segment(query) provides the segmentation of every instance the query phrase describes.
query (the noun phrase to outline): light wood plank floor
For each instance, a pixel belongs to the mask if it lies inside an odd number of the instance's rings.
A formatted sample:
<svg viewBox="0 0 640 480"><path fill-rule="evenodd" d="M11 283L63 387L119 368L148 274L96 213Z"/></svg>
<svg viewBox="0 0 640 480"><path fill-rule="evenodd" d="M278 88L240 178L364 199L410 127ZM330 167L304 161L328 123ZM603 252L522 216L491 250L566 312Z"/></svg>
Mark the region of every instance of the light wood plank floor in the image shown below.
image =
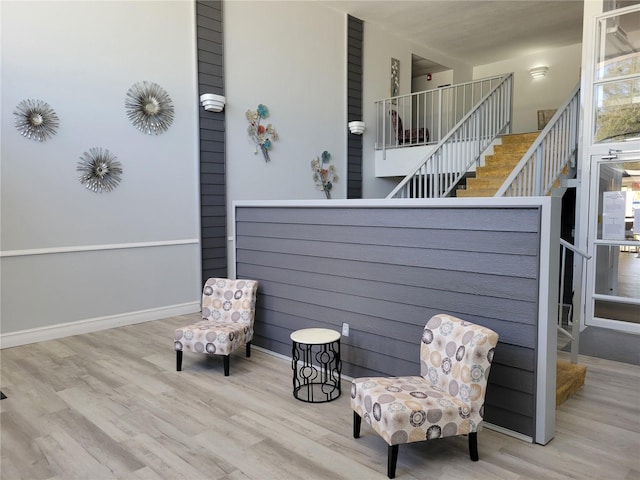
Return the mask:
<svg viewBox="0 0 640 480"><path fill-rule="evenodd" d="M231 377L224 378L221 359L185 353L182 372L176 372L171 338L174 329L191 321L195 316L184 316L1 350L1 388L8 398L0 402L0 475L3 480L26 479L187 479L191 480L304 479L386 479L386 443L363 424L361 439L352 439L352 414L349 407L348 382L344 380L342 397L327 404L307 404L292 398L290 362L255 349L248 360L241 351L231 357ZM640 479L640 367L581 356L588 369L585 388L559 407L556 438L547 446L529 444L485 428L479 435L480 462L470 462L464 437L401 445L397 470L397 479Z"/></svg>

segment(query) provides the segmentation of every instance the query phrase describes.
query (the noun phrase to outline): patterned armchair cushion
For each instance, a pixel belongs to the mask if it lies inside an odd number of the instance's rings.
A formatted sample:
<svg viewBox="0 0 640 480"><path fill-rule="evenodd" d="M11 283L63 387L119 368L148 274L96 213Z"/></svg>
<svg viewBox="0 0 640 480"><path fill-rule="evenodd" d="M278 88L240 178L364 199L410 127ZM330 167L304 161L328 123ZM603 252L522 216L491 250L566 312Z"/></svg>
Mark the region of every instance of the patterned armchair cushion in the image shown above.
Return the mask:
<svg viewBox="0 0 640 480"><path fill-rule="evenodd" d="M201 353L227 355L236 349L252 340L253 336L253 325L258 282L251 280L235 280L216 278L210 278L206 283L203 290L202 303L202 320L194 324L175 330L174 343L175 351L191 351Z"/></svg>
<svg viewBox="0 0 640 480"><path fill-rule="evenodd" d="M484 399L489 371L498 337L492 330L443 314L432 316L425 326L421 341L421 376L393 377L370 377L353 379L351 390L351 408L371 426L390 445L394 445L476 432L481 428Z"/></svg>
<svg viewBox="0 0 640 480"><path fill-rule="evenodd" d="M233 323L213 322L209 320L203 320L197 323L175 330L175 350L190 351L200 353L227 355L237 349L251 340L253 332L249 326L238 323Z"/></svg>

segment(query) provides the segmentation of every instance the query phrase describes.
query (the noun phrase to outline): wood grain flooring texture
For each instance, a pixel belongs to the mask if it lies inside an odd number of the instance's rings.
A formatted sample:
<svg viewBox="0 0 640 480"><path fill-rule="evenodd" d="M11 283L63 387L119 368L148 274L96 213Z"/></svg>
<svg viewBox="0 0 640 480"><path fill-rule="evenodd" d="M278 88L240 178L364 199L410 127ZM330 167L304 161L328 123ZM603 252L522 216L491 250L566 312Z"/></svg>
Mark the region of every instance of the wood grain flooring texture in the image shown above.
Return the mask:
<svg viewBox="0 0 640 480"><path fill-rule="evenodd" d="M125 479L130 480L186 479L191 480L386 479L387 444L364 423L360 440L352 439L352 413L349 407L349 382L344 380L342 397L327 404L309 404L293 399L290 362L255 348L247 360L243 350L231 356L231 376L223 377L222 358L185 353L182 372L176 372L172 338L174 328L190 323L198 315L188 315L1 350L1 389L9 397L0 402L0 479L5 480ZM534 445L485 428L479 435L480 462L469 461L466 438L459 437L400 446L396 478L409 480L512 479L640 479L640 367L581 356L588 369L585 387L558 408L556 437L546 446Z"/></svg>

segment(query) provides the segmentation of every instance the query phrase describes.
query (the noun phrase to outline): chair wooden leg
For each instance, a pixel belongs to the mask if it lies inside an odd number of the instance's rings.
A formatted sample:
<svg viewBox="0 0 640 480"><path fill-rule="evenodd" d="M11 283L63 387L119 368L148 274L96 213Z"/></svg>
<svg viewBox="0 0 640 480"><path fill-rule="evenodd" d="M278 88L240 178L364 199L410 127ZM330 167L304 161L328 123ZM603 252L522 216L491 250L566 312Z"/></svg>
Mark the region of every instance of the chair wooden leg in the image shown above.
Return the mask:
<svg viewBox="0 0 640 480"><path fill-rule="evenodd" d="M224 376L229 376L229 355L225 355L223 358L224 368Z"/></svg>
<svg viewBox="0 0 640 480"><path fill-rule="evenodd" d="M181 371L182 360L182 356L183 352L178 350L176 350L176 365L177 371Z"/></svg>
<svg viewBox="0 0 640 480"><path fill-rule="evenodd" d="M397 461L399 445L390 445L388 448L388 463L387 472L388 478L392 479L395 478L395 473Z"/></svg>
<svg viewBox="0 0 640 480"><path fill-rule="evenodd" d="M478 450L477 445L477 432L473 432L468 434L469 440L469 451L471 460L475 462L479 460Z"/></svg>
<svg viewBox="0 0 640 480"><path fill-rule="evenodd" d="M246 356L247 358L251 357L251 342L247 342L246 345Z"/></svg>
<svg viewBox="0 0 640 480"><path fill-rule="evenodd" d="M355 438L360 438L361 420L362 420L359 414L354 411L353 414L353 437Z"/></svg>

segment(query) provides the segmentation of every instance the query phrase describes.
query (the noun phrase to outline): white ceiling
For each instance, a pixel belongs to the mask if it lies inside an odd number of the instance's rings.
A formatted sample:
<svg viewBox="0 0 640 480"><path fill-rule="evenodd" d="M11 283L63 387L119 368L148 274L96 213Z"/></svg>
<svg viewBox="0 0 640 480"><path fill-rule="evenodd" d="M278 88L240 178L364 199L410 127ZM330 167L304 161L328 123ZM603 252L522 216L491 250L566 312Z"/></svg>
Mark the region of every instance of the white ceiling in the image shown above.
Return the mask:
<svg viewBox="0 0 640 480"><path fill-rule="evenodd" d="M582 38L583 0L399 0L384 1L376 0L318 0L322 3L332 8L349 14L364 21L377 25L403 38L474 66L486 64L533 53L537 51L580 43Z"/></svg>

